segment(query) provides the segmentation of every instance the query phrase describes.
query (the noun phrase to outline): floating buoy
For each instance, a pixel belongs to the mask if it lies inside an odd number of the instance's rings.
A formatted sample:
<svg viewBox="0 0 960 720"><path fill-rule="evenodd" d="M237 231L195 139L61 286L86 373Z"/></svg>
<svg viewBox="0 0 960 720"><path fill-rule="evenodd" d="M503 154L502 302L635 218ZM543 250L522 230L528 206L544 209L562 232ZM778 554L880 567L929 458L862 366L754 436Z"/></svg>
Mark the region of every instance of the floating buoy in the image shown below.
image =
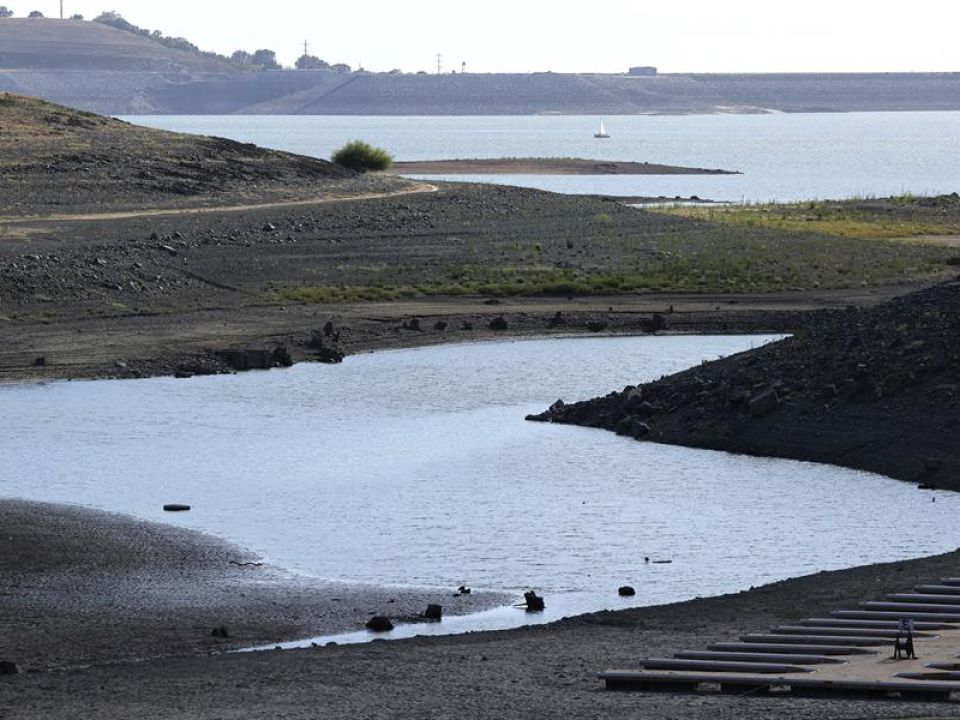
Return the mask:
<svg viewBox="0 0 960 720"><path fill-rule="evenodd" d="M175 503L172 503L163 505L163 510L167 512L181 512L188 511L192 508L190 505Z"/></svg>

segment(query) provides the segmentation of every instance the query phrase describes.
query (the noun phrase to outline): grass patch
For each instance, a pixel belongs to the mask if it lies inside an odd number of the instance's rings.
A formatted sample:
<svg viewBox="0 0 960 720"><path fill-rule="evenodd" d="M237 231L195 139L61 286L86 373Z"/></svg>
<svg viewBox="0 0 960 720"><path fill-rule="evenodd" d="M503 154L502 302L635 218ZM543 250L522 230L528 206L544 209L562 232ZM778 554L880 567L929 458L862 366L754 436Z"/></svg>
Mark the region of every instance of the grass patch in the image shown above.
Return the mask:
<svg viewBox="0 0 960 720"><path fill-rule="evenodd" d="M906 195L882 200L821 201L786 204L765 204L718 207L670 207L656 208L655 212L713 222L792 232L813 232L836 237L870 239L898 239L924 236L960 234L960 207L952 208L947 204L935 205L928 199Z"/></svg>

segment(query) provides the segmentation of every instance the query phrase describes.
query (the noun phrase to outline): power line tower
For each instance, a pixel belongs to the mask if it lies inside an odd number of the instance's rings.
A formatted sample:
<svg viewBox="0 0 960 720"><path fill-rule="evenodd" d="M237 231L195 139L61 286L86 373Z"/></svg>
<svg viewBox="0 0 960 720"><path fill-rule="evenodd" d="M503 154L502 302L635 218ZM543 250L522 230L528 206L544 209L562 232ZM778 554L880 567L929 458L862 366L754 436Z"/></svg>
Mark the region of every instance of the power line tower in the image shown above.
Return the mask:
<svg viewBox="0 0 960 720"><path fill-rule="evenodd" d="M437 59L437 73L438 75L442 73L442 57L441 53L437 53L436 57Z"/></svg>

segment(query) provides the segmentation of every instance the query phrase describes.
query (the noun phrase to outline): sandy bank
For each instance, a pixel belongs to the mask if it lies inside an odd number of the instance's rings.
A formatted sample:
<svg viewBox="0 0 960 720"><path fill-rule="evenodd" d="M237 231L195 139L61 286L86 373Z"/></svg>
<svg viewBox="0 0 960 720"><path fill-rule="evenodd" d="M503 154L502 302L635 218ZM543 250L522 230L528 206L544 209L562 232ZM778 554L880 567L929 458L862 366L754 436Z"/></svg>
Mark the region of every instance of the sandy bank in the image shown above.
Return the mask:
<svg viewBox="0 0 960 720"><path fill-rule="evenodd" d="M0 539L0 659L16 661L24 671L174 655L195 655L349 630L360 630L374 612L398 619L419 616L429 603L440 603L448 615L475 612L508 602L513 598L487 592L454 597L453 590L398 590L318 581L263 564L247 551L207 535L83 508L0 500ZM225 624L230 638L214 638L210 632Z"/></svg>
<svg viewBox="0 0 960 720"><path fill-rule="evenodd" d="M460 159L421 161L399 161L394 163L392 172L403 174L470 175L489 175L494 174L517 175L715 175L741 174L737 171L686 167L643 162L593 160L580 158L497 158L493 159Z"/></svg>

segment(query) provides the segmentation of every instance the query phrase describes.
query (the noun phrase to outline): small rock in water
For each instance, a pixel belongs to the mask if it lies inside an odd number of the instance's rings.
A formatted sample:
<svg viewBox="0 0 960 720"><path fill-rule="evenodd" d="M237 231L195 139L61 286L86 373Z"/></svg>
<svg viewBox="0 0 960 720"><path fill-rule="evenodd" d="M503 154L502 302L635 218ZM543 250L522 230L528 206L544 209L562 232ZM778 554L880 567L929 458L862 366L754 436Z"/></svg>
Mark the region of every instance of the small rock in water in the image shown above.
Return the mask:
<svg viewBox="0 0 960 720"><path fill-rule="evenodd" d="M544 597L539 596L535 591L531 590L524 593L524 598L526 602L526 612L542 612L545 608Z"/></svg>
<svg viewBox="0 0 960 720"><path fill-rule="evenodd" d="M365 625L368 629L374 632L386 632L391 630L395 627L392 622L388 617L382 616L374 616Z"/></svg>
<svg viewBox="0 0 960 720"><path fill-rule="evenodd" d="M619 596L624 597L630 597L635 596L636 592L632 586L621 586L618 590Z"/></svg>
<svg viewBox="0 0 960 720"><path fill-rule="evenodd" d="M221 625L221 626L214 628L211 633L212 637L225 639L230 637L227 627L225 625Z"/></svg>
<svg viewBox="0 0 960 720"><path fill-rule="evenodd" d="M425 619L438 621L442 620L442 606L438 604L429 604L426 609L424 615Z"/></svg>
<svg viewBox="0 0 960 720"><path fill-rule="evenodd" d="M192 507L189 505L177 503L170 503L163 506L163 510L167 512L182 512L189 511Z"/></svg>

